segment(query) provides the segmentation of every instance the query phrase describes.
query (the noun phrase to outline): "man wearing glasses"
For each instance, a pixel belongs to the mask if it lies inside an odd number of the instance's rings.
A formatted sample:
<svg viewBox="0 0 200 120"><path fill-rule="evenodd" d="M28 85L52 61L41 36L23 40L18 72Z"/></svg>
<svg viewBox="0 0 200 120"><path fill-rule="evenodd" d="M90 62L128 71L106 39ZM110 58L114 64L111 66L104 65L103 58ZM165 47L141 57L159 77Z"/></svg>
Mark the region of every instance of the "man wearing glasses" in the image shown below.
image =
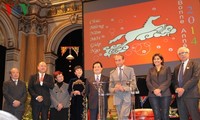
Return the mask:
<svg viewBox="0 0 200 120"><path fill-rule="evenodd" d="M193 61L189 59L190 52L188 48L184 47L180 47L177 52L179 58L181 62L178 66L176 66L174 70L172 83L175 89L175 91L177 95L177 101L178 109L180 120L188 120L190 116L192 119L193 120L199 120L200 116L199 109L198 110L200 94L199 91L198 84L200 76L200 68L198 63Z"/></svg>

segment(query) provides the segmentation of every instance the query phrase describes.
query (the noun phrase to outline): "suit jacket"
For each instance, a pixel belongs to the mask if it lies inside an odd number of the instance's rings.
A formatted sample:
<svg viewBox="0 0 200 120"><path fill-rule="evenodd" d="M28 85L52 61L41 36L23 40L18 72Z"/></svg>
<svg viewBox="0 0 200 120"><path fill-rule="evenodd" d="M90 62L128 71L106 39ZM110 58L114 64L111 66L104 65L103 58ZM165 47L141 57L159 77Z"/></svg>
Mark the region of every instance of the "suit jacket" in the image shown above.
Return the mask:
<svg viewBox="0 0 200 120"><path fill-rule="evenodd" d="M95 77L94 75L90 77L89 77L86 82L86 95L88 96L89 100L89 109L94 109L98 108L98 90L96 89L94 84L92 83L95 83ZM106 94L109 92L109 77L105 76L101 74L100 82L104 82L102 87L105 95ZM105 109L109 108L108 107L108 96L105 96L105 100L104 101L105 105Z"/></svg>
<svg viewBox="0 0 200 120"><path fill-rule="evenodd" d="M17 86L16 84L15 86L15 82L11 79L6 81L3 84L3 95L5 99L4 104L3 110L10 112L15 110L16 111L24 111L25 109L25 102L27 97L27 93L26 86L24 81L18 80ZM19 100L21 104L20 105L20 106L16 108L12 106L14 100Z"/></svg>
<svg viewBox="0 0 200 120"><path fill-rule="evenodd" d="M122 99L128 102L131 102L131 91L137 89L136 81L135 72L134 74L134 69L130 67L124 66L123 72L122 74L122 78L123 82L121 82L122 85L125 90L125 92L119 92L121 91L115 92L114 93L114 88L116 84L116 83L120 82L119 79L118 70L117 68L114 70L110 72L110 78L109 91L114 94L113 101L114 99L114 105L119 105L121 100ZM129 84L130 82L130 86Z"/></svg>
<svg viewBox="0 0 200 120"><path fill-rule="evenodd" d="M42 103L47 106L50 106L51 102L50 98L50 94L49 89L52 89L54 86L53 77L51 75L47 74L46 73L43 80L43 84L41 87L39 80L39 75L38 73L36 74L31 76L29 81L28 90L31 96L31 104L33 105L37 105ZM36 100L36 97L40 95L43 96L43 101L41 103Z"/></svg>
<svg viewBox="0 0 200 120"><path fill-rule="evenodd" d="M199 80L200 76L200 68L199 64L193 61L189 60L189 61L185 69L185 71L183 77L183 87L185 91L182 97L191 98L200 98L200 95L198 85ZM173 75L173 82L172 82L175 89L179 87L178 84L178 77L179 69L181 64L179 64L179 65L175 67Z"/></svg>
<svg viewBox="0 0 200 120"><path fill-rule="evenodd" d="M54 84L54 88L52 89L50 89L51 101L51 106L49 107L53 108L57 108L57 106L60 102L63 106L63 108L69 108L70 100L70 96L68 91L68 87L69 85L63 82L63 85L59 88L57 84Z"/></svg>
<svg viewBox="0 0 200 120"><path fill-rule="evenodd" d="M170 88L171 82L171 71L170 67L162 66L159 72L158 73L156 67L154 67L150 68L148 73L147 76L146 81L147 87L149 90L148 96L151 97L156 97L156 95L152 92L156 89L160 89L161 91L162 96L171 96Z"/></svg>

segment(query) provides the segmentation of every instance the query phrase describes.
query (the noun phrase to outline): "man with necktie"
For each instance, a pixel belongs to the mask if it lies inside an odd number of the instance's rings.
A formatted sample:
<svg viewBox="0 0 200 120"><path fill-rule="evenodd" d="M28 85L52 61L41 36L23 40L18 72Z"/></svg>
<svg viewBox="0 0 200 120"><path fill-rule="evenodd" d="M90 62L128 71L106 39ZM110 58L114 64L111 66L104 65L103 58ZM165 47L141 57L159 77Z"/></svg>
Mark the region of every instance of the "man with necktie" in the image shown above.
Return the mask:
<svg viewBox="0 0 200 120"><path fill-rule="evenodd" d="M50 98L50 94L49 90L52 89L53 89L54 85L53 78L52 76L46 73L47 69L47 66L45 62L40 62L38 66L38 73L35 74L31 76L29 82L28 86L28 90L31 96L31 102L32 112L33 120L39 120L41 114L41 119L43 120L47 120L48 118L48 113L51 102Z"/></svg>
<svg viewBox="0 0 200 120"><path fill-rule="evenodd" d="M135 73L134 74L134 69L130 67L124 65L125 60L123 55L115 55L114 59L117 67L116 69L110 72L110 81L109 88L110 92L114 94L113 97L114 102L113 102L116 106L118 118L118 120L128 120L128 117L130 113L131 109L131 91L137 89Z"/></svg>
<svg viewBox="0 0 200 120"><path fill-rule="evenodd" d="M101 62L97 61L98 62L93 63L93 72L94 74L89 77L86 82L86 95L88 96L89 100L90 119L91 120L96 120L98 119L99 107L98 94L98 90L97 85L102 82L102 89L105 95L103 100L105 106L103 106L104 110L104 113L102 113L103 115L101 119L104 120L106 120L108 105L108 96L106 96L107 92L108 94L109 81L109 77L105 76L102 74L103 66Z"/></svg>
<svg viewBox="0 0 200 120"><path fill-rule="evenodd" d="M172 83L175 89L175 91L177 94L177 103L180 120L188 120L190 116L192 119L193 120L199 120L200 117L199 108L198 109L199 103L200 94L199 91L198 84L200 77L200 68L198 63L193 61L189 59L190 51L188 48L184 47L180 47L177 52L178 55L181 62L178 66L176 66L174 70Z"/></svg>
<svg viewBox="0 0 200 120"><path fill-rule="evenodd" d="M25 108L25 104L27 96L27 92L25 82L20 80L19 79L19 70L16 68L12 68L9 73L10 75L10 79L5 81L3 84L3 95L5 99L3 109L4 110L12 114L18 118L20 120L22 119L24 112Z"/></svg>

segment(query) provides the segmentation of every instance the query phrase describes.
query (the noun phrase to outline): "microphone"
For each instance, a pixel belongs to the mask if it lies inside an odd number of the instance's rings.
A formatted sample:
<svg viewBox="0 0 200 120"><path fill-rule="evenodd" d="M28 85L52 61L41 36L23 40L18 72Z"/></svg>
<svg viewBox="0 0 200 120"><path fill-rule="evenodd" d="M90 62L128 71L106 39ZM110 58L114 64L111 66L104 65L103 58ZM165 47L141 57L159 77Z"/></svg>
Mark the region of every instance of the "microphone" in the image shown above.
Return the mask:
<svg viewBox="0 0 200 120"><path fill-rule="evenodd" d="M103 84L107 83L105 82L99 82L95 81L94 83L93 81L93 84L95 88L95 90L96 88L98 92L101 96L104 95L104 91L102 87L103 87Z"/></svg>
<svg viewBox="0 0 200 120"><path fill-rule="evenodd" d="M138 88L137 85L137 81L135 76L134 74L134 79L128 80L126 84L130 86L131 90L131 94L139 94L140 93ZM126 78L128 79L128 75L124 72L124 69L122 69L122 71ZM137 88L134 88L135 87Z"/></svg>
<svg viewBox="0 0 200 120"><path fill-rule="evenodd" d="M136 87L135 94L140 94L140 92L138 88L139 87Z"/></svg>
<svg viewBox="0 0 200 120"><path fill-rule="evenodd" d="M128 79L128 77L126 73L125 74L124 69L122 69L122 71L126 78Z"/></svg>

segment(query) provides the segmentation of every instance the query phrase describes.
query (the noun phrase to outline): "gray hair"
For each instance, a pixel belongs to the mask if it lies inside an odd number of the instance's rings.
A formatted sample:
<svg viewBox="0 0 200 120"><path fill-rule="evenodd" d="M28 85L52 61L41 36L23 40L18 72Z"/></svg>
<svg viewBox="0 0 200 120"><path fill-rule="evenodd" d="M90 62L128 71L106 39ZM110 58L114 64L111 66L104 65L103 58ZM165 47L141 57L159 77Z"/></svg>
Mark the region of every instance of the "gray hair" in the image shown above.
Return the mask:
<svg viewBox="0 0 200 120"><path fill-rule="evenodd" d="M185 47L181 47L177 50L177 54L179 54L180 50L184 50L186 52L190 53L190 52L189 48Z"/></svg>

